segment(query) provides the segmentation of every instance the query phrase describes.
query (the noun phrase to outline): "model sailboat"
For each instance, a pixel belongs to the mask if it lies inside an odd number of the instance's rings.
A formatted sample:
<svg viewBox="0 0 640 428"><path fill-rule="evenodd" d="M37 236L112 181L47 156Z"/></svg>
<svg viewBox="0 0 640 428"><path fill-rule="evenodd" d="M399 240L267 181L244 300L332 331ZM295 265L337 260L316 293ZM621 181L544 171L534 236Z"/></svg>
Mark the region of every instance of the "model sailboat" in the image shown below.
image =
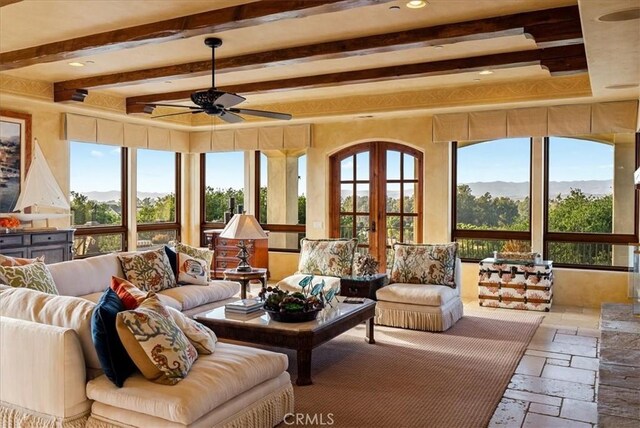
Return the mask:
<svg viewBox="0 0 640 428"><path fill-rule="evenodd" d="M0 217L12 216L24 222L39 220L68 217L69 213L40 212L41 208L50 209L57 209L70 210L70 206L68 200L58 185L56 180L51 171L36 140L34 141L34 153L31 165L26 175L24 184L12 213L0 213Z"/></svg>

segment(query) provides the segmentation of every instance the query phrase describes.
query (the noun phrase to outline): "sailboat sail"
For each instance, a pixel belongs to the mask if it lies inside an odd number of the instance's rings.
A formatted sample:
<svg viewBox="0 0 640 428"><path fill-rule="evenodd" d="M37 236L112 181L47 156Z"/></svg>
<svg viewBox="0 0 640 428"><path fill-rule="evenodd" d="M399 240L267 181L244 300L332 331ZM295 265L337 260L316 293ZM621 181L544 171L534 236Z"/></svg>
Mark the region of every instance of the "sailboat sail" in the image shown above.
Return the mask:
<svg viewBox="0 0 640 428"><path fill-rule="evenodd" d="M70 208L69 202L58 185L49 167L37 142L34 143L34 154L32 162L26 176L24 184L19 197L14 208L19 213L11 213L21 220L30 220L51 218L67 216L69 214L42 213L38 213L39 208L55 208L69 210ZM27 208L31 209L32 213L24 213Z"/></svg>

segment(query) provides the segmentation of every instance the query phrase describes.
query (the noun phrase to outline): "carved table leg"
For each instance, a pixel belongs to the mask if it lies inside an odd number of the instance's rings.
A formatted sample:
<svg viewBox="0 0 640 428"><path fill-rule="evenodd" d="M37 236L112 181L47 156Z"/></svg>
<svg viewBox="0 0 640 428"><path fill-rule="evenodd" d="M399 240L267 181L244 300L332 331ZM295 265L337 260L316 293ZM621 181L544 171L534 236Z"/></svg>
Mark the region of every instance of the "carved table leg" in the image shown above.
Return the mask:
<svg viewBox="0 0 640 428"><path fill-rule="evenodd" d="M296 385L301 386L310 385L312 384L311 375L311 365L312 349L298 349L297 352L297 376Z"/></svg>
<svg viewBox="0 0 640 428"><path fill-rule="evenodd" d="M365 340L370 344L375 344L374 331L374 318L368 318L366 322L366 338Z"/></svg>

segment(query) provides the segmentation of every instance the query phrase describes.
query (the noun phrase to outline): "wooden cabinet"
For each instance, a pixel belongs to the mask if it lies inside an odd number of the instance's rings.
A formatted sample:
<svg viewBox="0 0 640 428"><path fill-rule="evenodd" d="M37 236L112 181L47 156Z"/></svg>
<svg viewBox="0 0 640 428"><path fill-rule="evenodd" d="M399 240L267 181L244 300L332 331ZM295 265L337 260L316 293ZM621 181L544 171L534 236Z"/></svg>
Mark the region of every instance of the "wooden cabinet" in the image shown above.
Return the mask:
<svg viewBox="0 0 640 428"><path fill-rule="evenodd" d="M73 258L72 249L75 229L65 229L63 230L23 231L4 233L0 233L0 254L14 257L33 258L44 256L47 264L71 260Z"/></svg>
<svg viewBox="0 0 640 428"><path fill-rule="evenodd" d="M225 269L232 269L237 267L239 261L237 257L239 250L238 246L239 240L228 239L218 236L222 233L222 229L212 229L204 231L207 241L209 249L214 251L214 255L212 265L212 276L221 279L224 277L223 273ZM247 262L254 268L262 268L267 269L267 276L269 275L268 270L268 239L263 239L245 241L250 256Z"/></svg>
<svg viewBox="0 0 640 428"><path fill-rule="evenodd" d="M353 297L368 298L372 300L377 300L376 295L376 291L387 284L388 278L386 274L379 273L374 275L365 277L357 277L353 276L347 277L342 277L340 280L340 287L341 285L340 296Z"/></svg>

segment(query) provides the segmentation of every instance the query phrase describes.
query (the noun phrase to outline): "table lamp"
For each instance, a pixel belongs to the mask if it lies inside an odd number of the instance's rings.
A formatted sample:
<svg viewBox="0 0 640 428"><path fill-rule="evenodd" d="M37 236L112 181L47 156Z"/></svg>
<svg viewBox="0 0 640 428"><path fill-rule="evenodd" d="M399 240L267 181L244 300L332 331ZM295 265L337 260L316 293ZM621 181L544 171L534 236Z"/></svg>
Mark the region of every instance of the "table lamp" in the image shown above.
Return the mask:
<svg viewBox="0 0 640 428"><path fill-rule="evenodd" d="M244 240L248 240L263 239L268 237L254 216L247 214L235 214L226 226L220 235L221 238L240 240L237 246L241 249L237 255L240 261L236 270L240 272L250 272L252 269L247 260L249 256Z"/></svg>

